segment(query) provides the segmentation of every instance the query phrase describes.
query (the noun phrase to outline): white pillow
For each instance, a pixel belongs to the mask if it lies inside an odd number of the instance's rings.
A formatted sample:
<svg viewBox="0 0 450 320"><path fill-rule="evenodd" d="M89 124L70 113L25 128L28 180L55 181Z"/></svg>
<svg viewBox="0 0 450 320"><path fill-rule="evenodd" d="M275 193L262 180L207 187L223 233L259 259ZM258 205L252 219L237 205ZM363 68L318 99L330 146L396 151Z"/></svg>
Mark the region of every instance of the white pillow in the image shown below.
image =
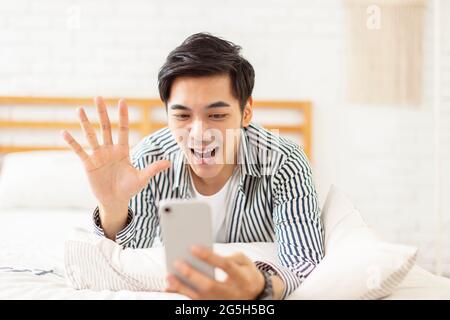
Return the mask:
<svg viewBox="0 0 450 320"><path fill-rule="evenodd" d="M76 155L71 152L51 151L37 151L35 152L24 152L7 154L3 160L2 169L0 173L0 208L84 208L93 210L97 204L92 194L81 162Z"/></svg>
<svg viewBox="0 0 450 320"><path fill-rule="evenodd" d="M378 299L389 295L401 282L412 267L415 261L417 248L385 242L378 238L374 233L364 222L360 214L347 197L336 186L331 186L322 211L322 219L325 231L325 254L324 258L297 290L288 299Z"/></svg>

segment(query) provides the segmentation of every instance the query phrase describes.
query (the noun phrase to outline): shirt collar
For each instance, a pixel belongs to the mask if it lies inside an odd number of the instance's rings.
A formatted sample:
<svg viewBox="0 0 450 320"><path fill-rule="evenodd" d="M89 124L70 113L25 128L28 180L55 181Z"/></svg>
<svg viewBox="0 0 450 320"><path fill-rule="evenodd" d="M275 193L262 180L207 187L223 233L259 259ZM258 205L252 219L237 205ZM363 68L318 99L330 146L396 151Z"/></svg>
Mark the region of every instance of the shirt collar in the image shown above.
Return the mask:
<svg viewBox="0 0 450 320"><path fill-rule="evenodd" d="M181 187L182 190L186 189L185 188L187 179L189 179L188 174L188 163L186 158L181 148L178 148L177 152L175 154L173 162L174 172L174 180L172 190Z"/></svg>
<svg viewBox="0 0 450 320"><path fill-rule="evenodd" d="M260 167L257 161L257 150L254 145L250 141L247 133L247 129L243 128L241 131L240 144L238 150L238 164L241 168L242 175L248 175L257 177L261 177Z"/></svg>

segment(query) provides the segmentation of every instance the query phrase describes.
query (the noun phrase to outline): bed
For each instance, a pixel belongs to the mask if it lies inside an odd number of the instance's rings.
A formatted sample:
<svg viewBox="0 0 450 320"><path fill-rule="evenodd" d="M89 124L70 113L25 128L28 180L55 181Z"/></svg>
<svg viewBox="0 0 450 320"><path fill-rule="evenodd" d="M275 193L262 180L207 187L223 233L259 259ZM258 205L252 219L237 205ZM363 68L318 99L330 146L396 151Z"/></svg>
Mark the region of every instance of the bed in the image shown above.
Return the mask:
<svg viewBox="0 0 450 320"><path fill-rule="evenodd" d="M95 203L76 157L69 152L64 152L64 147L55 145L29 145L13 143L15 141L5 139L0 147L1 152L9 155L0 172L0 224L2 228L0 235L0 299L188 299L183 295L161 292L118 291L106 290L76 290L70 287L65 275L64 252L64 243L75 228L92 229L91 216ZM419 266L414 264L389 294L382 295L386 299L450 299L450 279L433 275ZM312 158L311 149L311 102L262 101L255 104L267 110L287 109L296 113L297 124L272 124L283 133L301 133L301 140L309 157ZM88 104L89 99L0 97L0 106L35 108L42 105L58 108L79 104ZM153 110L159 103L154 99L136 99L131 102L141 110L133 127L142 136L160 127L163 122L152 118ZM7 116L0 120L0 129L23 129L27 130L58 129L68 124L70 128L75 128L75 123L50 120L37 122L28 120L13 120L9 111ZM300 290L296 290L288 299L350 297L348 296L309 296ZM142 120L150 118L149 123ZM107 99L110 103L116 99Z"/></svg>
<svg viewBox="0 0 450 320"><path fill-rule="evenodd" d="M79 209L47 209L43 210L25 209L12 209L0 214L0 223L3 227L0 236L0 299L188 299L184 296L172 293L156 292L116 291L104 290L100 291L86 290L75 290L69 286L64 276L64 241L75 227L91 229L91 218L90 213ZM450 299L450 279L436 276L416 265L397 288L387 299ZM295 291L288 299L296 299Z"/></svg>

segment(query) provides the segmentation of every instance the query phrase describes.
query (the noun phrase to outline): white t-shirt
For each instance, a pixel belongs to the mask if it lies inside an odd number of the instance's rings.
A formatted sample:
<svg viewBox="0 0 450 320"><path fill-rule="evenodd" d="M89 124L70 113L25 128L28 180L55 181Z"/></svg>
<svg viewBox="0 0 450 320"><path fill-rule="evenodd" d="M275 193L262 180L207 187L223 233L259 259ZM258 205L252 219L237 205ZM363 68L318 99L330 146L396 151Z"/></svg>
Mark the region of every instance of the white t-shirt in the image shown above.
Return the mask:
<svg viewBox="0 0 450 320"><path fill-rule="evenodd" d="M232 175L218 192L210 196L206 196L199 193L195 187L190 169L189 172L191 175L191 185L194 197L197 199L207 202L210 206L212 210L212 222L214 241L223 243L226 242L226 236L230 221L228 212L231 212L230 207L234 201L234 197L236 194L236 189L238 185L239 171L238 167L236 167Z"/></svg>

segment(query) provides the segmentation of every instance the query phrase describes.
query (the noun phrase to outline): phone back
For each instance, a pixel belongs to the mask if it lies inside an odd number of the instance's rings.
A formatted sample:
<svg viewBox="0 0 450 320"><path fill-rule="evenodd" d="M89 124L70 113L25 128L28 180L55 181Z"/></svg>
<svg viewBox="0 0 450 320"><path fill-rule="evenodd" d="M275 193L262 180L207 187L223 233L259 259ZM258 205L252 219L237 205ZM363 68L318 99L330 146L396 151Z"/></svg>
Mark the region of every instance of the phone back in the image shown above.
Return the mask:
<svg viewBox="0 0 450 320"><path fill-rule="evenodd" d="M214 267L213 267L194 257L191 253L190 248L194 245L200 245L204 247L212 249L213 244L212 223L211 211L208 204L194 199L185 200L177 199L165 200L160 201L159 212L161 220L162 238L165 247L166 265L168 271L175 275L183 282L192 287L193 285L173 268L173 263L177 260L183 260L201 272L214 279Z"/></svg>

